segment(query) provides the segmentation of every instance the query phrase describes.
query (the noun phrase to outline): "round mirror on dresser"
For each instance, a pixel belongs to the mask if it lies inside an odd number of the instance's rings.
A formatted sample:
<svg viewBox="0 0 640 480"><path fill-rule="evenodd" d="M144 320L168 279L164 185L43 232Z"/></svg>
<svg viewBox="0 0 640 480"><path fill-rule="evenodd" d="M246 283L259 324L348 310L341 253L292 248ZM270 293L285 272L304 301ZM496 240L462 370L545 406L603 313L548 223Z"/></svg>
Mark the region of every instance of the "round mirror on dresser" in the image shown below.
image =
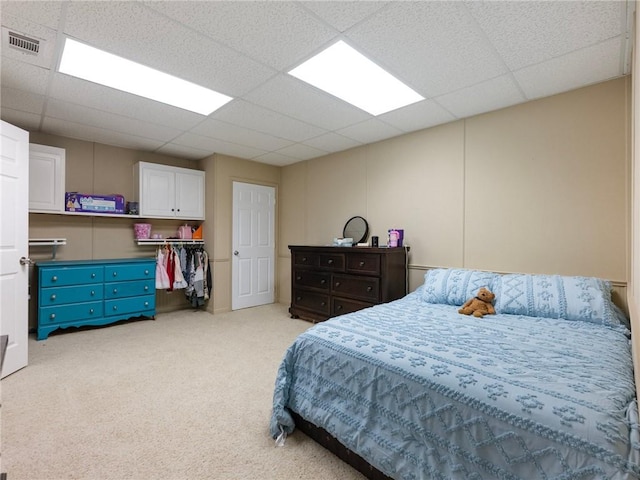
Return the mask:
<svg viewBox="0 0 640 480"><path fill-rule="evenodd" d="M354 245L360 243L367 241L369 230L367 221L363 217L359 216L354 216L347 221L344 227L343 232L343 238L352 238Z"/></svg>

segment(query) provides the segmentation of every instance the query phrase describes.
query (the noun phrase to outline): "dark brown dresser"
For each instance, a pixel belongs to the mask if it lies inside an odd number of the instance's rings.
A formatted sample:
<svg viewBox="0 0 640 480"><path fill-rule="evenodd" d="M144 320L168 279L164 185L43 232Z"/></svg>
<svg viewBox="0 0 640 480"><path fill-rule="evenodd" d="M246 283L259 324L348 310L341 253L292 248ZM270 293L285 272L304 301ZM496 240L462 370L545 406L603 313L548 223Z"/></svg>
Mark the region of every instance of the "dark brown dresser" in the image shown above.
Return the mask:
<svg viewBox="0 0 640 480"><path fill-rule="evenodd" d="M316 322L403 297L406 293L407 285L407 263L408 247L388 248L360 247L304 246L290 246L292 271L291 276L292 288L291 305L289 311L292 317Z"/></svg>

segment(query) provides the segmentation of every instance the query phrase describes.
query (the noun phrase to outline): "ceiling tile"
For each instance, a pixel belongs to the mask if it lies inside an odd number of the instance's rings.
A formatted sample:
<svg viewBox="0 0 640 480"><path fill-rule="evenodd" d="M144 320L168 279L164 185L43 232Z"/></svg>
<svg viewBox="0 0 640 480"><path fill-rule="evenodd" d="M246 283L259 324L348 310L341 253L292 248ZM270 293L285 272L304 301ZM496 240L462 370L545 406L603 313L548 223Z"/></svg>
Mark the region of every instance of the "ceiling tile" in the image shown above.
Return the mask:
<svg viewBox="0 0 640 480"><path fill-rule="evenodd" d="M189 159L198 160L211 156L212 152L209 150L201 150L193 147L180 145L170 143L164 145L156 150L156 153L181 158Z"/></svg>
<svg viewBox="0 0 640 480"><path fill-rule="evenodd" d="M40 115L8 108L2 106L0 113L2 120L3 120L14 125L18 125L22 128L29 131L38 131L40 127Z"/></svg>
<svg viewBox="0 0 640 480"><path fill-rule="evenodd" d="M8 108L25 111L26 113L41 114L43 110L45 102L45 96L3 86L1 90L0 100L3 108Z"/></svg>
<svg viewBox="0 0 640 480"><path fill-rule="evenodd" d="M214 1L216 2L148 2L149 6L195 29L201 33L250 57L278 70L292 66L306 57L309 51L318 49L336 36L337 32L295 2Z"/></svg>
<svg viewBox="0 0 640 480"><path fill-rule="evenodd" d="M105 128L114 132L120 132L125 133L136 132L136 136L157 140L162 142L166 142L171 140L182 133L181 131L170 127L144 122L119 115L117 115L102 111L59 100L51 99L48 103L46 109L46 116L78 123L88 126Z"/></svg>
<svg viewBox="0 0 640 480"><path fill-rule="evenodd" d="M211 117L222 121L265 133L296 142L304 141L309 138L315 137L327 131L320 128L280 114L245 101L238 100L229 103L225 107L214 113Z"/></svg>
<svg viewBox="0 0 640 480"><path fill-rule="evenodd" d="M569 52L599 43L622 33L623 21L626 5L624 1L573 1L484 2L466 1L466 6L510 69L515 70L563 55Z"/></svg>
<svg viewBox="0 0 640 480"><path fill-rule="evenodd" d="M3 56L1 57L1 74L0 76L2 87L9 87L42 95L46 94L50 71L44 68L32 65Z"/></svg>
<svg viewBox="0 0 640 480"><path fill-rule="evenodd" d="M585 86L594 83L617 77L619 73L621 63L620 56L620 42L615 39L538 64L514 72L515 78L529 100Z"/></svg>
<svg viewBox="0 0 640 480"><path fill-rule="evenodd" d="M437 102L458 118L463 118L509 106L524 102L526 99L521 91L515 83L511 75L505 75L444 95L434 98Z"/></svg>
<svg viewBox="0 0 640 480"><path fill-rule="evenodd" d="M363 144L355 140L333 132L330 132L319 136L309 139L304 142L305 144L331 153L349 149Z"/></svg>
<svg viewBox="0 0 640 480"><path fill-rule="evenodd" d="M388 7L348 32L349 43L427 98L435 96L473 84L506 73L506 68L492 47L488 45L482 32L461 2L392 2Z"/></svg>
<svg viewBox="0 0 640 480"><path fill-rule="evenodd" d="M402 131L377 119L372 119L338 130L336 133L349 137L364 144L371 143L395 136L402 135Z"/></svg>
<svg viewBox="0 0 640 480"><path fill-rule="evenodd" d="M223 153L229 155L238 156L242 158L253 158L265 153L266 151L244 145L236 144L213 138L189 133L185 133L172 141L171 143L186 146L190 146L198 149L207 150L217 153Z"/></svg>
<svg viewBox="0 0 640 480"><path fill-rule="evenodd" d="M297 161L305 160L317 157L324 155L328 153L326 150L319 149L300 143L298 143L281 149L275 152L281 154L297 159Z"/></svg>
<svg viewBox="0 0 640 480"><path fill-rule="evenodd" d="M163 142L121 132L117 132L103 128L97 127L50 117L45 117L43 123L43 131L51 134L109 145L145 151L154 151L165 143Z"/></svg>
<svg viewBox="0 0 640 480"><path fill-rule="evenodd" d="M298 162L299 160L295 158L290 157L280 154L276 152L270 152L265 154L258 157L254 158L255 161L263 162L269 164L277 166L284 166L293 164Z"/></svg>
<svg viewBox="0 0 640 480"><path fill-rule="evenodd" d="M65 33L113 53L234 97L242 95L275 74L273 70L256 61L241 56L236 52L213 41L209 38L148 8L137 2L70 2L65 29Z"/></svg>
<svg viewBox="0 0 640 480"><path fill-rule="evenodd" d="M382 121L404 132L409 132L427 128L444 123L447 123L456 119L453 115L433 100L424 100L390 112L377 117Z"/></svg>
<svg viewBox="0 0 640 480"><path fill-rule="evenodd" d="M186 130L194 127L206 119L203 115L147 99L142 97L75 78L64 74L56 73L53 78L50 94L53 98L79 104L99 110L139 120L146 121L179 129Z"/></svg>
<svg viewBox="0 0 640 480"><path fill-rule="evenodd" d="M39 1L35 2L31 0L25 1L15 1L3 1L0 16L2 20L2 24L5 25L5 21L9 16L18 17L34 24L38 24L55 30L58 26L62 11L65 2L59 1Z"/></svg>
<svg viewBox="0 0 640 480"><path fill-rule="evenodd" d="M247 95L246 99L256 104L328 130L333 130L371 118L371 115L339 99L286 74L281 74Z"/></svg>
<svg viewBox="0 0 640 480"><path fill-rule="evenodd" d="M376 1L359 1L355 2L343 1L306 1L302 3L303 7L313 12L338 31L343 32L385 7L390 2Z"/></svg>
<svg viewBox="0 0 640 480"><path fill-rule="evenodd" d="M293 144L295 142L281 138L266 134L239 126L230 124L213 119L207 119L199 125L191 130L191 132L201 135L238 144L250 144L258 149L269 150L277 150Z"/></svg>

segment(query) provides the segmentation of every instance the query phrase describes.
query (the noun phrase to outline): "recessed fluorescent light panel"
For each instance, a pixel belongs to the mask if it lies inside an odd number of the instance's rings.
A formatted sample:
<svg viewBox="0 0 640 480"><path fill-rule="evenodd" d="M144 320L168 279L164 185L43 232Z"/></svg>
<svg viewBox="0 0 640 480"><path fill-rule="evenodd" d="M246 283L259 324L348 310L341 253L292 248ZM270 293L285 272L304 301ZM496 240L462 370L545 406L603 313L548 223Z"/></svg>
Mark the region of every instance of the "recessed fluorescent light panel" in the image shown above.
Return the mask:
<svg viewBox="0 0 640 480"><path fill-rule="evenodd" d="M123 58L89 46L66 37L63 52L59 68L59 72L147 98L204 115L208 115L230 101L232 98L214 91Z"/></svg>
<svg viewBox="0 0 640 480"><path fill-rule="evenodd" d="M293 76L333 95L373 115L379 115L398 108L423 100L424 98L367 58L341 40L289 72Z"/></svg>

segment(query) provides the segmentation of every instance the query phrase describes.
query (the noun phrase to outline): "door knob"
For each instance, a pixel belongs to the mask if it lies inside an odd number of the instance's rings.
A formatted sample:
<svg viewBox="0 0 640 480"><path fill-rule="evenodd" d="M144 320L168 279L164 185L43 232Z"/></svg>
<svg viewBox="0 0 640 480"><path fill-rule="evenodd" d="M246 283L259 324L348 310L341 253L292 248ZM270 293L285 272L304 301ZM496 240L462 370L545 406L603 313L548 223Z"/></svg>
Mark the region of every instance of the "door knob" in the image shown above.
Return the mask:
<svg viewBox="0 0 640 480"><path fill-rule="evenodd" d="M238 254L240 253L236 250L232 253L236 256L240 255Z"/></svg>
<svg viewBox="0 0 640 480"><path fill-rule="evenodd" d="M22 256L19 261L21 265L31 265L34 263L30 258Z"/></svg>

